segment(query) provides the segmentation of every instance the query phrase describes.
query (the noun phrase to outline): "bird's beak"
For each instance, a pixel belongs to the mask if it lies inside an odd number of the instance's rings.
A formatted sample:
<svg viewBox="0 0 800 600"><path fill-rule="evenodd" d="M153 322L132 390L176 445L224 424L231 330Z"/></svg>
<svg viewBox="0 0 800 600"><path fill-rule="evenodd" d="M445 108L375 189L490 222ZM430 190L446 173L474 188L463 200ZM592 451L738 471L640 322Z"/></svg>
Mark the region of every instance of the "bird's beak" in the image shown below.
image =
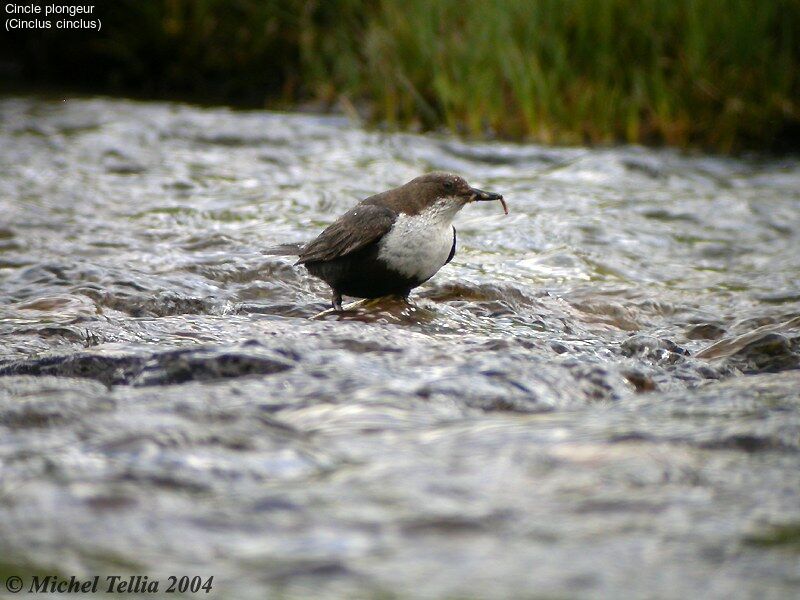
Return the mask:
<svg viewBox="0 0 800 600"><path fill-rule="evenodd" d="M476 188L470 188L470 201L492 201L499 200L503 208L505 214L508 214L508 209L506 204L502 195L496 193L484 191Z"/></svg>

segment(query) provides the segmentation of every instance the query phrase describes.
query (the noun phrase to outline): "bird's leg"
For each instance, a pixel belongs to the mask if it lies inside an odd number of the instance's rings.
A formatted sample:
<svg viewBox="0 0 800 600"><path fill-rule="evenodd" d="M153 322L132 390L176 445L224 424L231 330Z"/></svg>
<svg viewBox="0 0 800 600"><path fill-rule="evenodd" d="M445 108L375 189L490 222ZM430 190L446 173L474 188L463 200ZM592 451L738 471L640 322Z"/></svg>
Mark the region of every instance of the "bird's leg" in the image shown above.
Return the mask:
<svg viewBox="0 0 800 600"><path fill-rule="evenodd" d="M333 291L331 302L333 310L338 312L342 312L342 296L338 291Z"/></svg>

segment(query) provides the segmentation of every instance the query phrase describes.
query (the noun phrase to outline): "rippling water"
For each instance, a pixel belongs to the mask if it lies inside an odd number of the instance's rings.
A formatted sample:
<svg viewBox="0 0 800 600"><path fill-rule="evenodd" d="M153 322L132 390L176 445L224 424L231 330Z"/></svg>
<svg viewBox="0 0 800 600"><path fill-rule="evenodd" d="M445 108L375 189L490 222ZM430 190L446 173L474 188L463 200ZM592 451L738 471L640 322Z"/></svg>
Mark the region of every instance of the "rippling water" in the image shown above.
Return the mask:
<svg viewBox="0 0 800 600"><path fill-rule="evenodd" d="M727 159L640 148L560 149L362 131L341 119L99 99L60 102L18 97L0 103L0 375L0 573L214 575L217 597L535 597L784 598L800 594L800 165L795 159ZM329 291L288 258L262 254L272 244L307 240L358 200L432 170L457 171L472 184L505 194L511 215L495 204L469 206L458 216L459 250L454 261L412 295L412 304L388 300L355 305L343 315L323 315Z"/></svg>

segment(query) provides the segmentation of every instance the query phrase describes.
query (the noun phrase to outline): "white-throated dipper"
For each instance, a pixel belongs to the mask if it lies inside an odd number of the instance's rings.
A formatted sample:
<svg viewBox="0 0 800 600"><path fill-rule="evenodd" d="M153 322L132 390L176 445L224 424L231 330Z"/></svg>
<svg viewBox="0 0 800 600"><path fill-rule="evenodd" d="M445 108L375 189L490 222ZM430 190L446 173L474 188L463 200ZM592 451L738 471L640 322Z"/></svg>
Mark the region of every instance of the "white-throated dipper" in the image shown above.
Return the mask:
<svg viewBox="0 0 800 600"><path fill-rule="evenodd" d="M461 177L447 173L431 173L416 178L401 186L366 198L327 227L316 239L294 250L300 256L296 264L304 264L311 274L325 281L332 289L332 305L335 310L341 310L342 295L360 298L374 298L391 295L407 296L411 290L429 279L443 266L451 261L456 251L456 228L451 224L456 214L469 202L500 200L506 215L508 211L502 195L473 188Z"/></svg>

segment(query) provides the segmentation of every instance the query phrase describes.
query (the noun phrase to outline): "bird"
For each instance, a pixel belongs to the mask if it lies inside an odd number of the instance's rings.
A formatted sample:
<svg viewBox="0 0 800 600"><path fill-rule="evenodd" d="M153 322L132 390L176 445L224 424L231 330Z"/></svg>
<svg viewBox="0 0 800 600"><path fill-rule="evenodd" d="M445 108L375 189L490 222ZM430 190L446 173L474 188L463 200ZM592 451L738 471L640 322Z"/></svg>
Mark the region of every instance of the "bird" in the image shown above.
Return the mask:
<svg viewBox="0 0 800 600"><path fill-rule="evenodd" d="M300 245L286 245L270 254L295 254L299 256L295 264L305 266L309 273L327 283L332 290L331 305L334 311L342 311L342 296L370 299L393 295L407 298L410 291L428 280L453 259L456 251L457 232L452 223L455 216L466 204L477 201L500 201L506 215L508 211L503 195L471 187L463 177L451 173L433 172L415 178L401 186L368 197L343 214L311 241Z"/></svg>

